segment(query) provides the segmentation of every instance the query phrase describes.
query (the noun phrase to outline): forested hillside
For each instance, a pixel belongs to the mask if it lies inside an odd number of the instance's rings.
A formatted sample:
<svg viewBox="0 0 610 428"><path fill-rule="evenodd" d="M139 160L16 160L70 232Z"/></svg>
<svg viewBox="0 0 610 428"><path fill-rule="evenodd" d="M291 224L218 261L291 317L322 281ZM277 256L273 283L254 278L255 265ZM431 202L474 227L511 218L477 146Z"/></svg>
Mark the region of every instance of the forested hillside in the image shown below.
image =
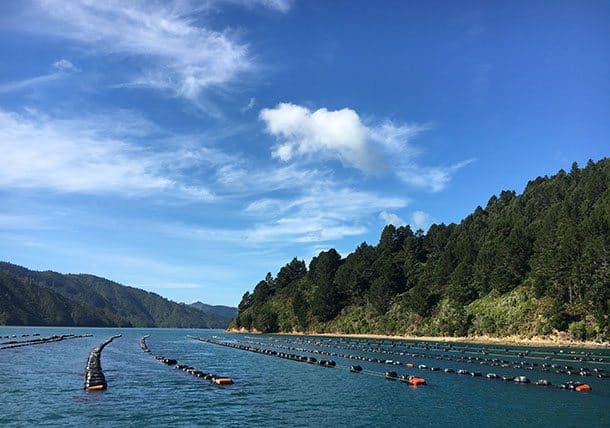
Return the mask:
<svg viewBox="0 0 610 428"><path fill-rule="evenodd" d="M132 327L178 327L225 328L228 323L227 317L220 317L215 314L170 301L156 294L139 289L122 285L96 276L84 274L62 274L50 271L38 272L13 264L0 262L0 324L23 325L109 326Z"/></svg>
<svg viewBox="0 0 610 428"><path fill-rule="evenodd" d="M479 206L459 224L433 224L426 233L403 227L386 226L376 247L363 243L344 259L333 248L314 257L308 267L296 258L282 268L275 277L270 274L243 296L233 327L259 330L264 332L291 331L432 335L546 335L556 331L568 331L578 339L608 339L610 330L608 315L610 295L610 160L606 158L596 163L590 161L583 169L574 164L569 174L562 170L552 177L539 177L529 182L521 196L510 190L491 197L484 208Z"/></svg>
<svg viewBox="0 0 610 428"><path fill-rule="evenodd" d="M73 326L81 325L103 327L112 326L113 322L104 312L89 305L79 303L66 298L48 288L39 287L28 282L24 282L13 276L0 271L0 325L40 325Z"/></svg>
<svg viewBox="0 0 610 428"><path fill-rule="evenodd" d="M225 326L226 326L236 317L237 313L237 308L221 305L212 305L206 304L198 301L187 305L191 307L204 312L211 316L214 316L220 322Z"/></svg>

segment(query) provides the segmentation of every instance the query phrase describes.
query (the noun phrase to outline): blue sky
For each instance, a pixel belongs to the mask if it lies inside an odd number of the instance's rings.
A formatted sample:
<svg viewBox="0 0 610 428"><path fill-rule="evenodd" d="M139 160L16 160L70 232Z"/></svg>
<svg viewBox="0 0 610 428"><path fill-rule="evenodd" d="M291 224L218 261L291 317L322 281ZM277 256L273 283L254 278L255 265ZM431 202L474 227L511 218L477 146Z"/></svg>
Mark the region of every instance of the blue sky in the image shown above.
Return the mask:
<svg viewBox="0 0 610 428"><path fill-rule="evenodd" d="M425 230L431 223L458 221L504 189L521 191L529 179L608 155L610 128L610 3L602 1L482 2L408 2L233 0L144 2L43 0L0 1L0 259L35 269L92 273L179 300L233 305L269 271L275 273L294 256L308 261L321 250L335 248L345 256L363 241L375 244L385 223L406 224Z"/></svg>

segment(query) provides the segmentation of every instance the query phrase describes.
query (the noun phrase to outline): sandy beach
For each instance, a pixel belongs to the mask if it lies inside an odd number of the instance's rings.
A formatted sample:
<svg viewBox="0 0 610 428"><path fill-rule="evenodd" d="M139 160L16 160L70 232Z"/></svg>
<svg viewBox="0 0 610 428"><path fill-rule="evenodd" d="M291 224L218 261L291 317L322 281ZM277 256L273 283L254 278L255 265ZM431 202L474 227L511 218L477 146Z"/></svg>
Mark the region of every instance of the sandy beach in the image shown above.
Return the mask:
<svg viewBox="0 0 610 428"><path fill-rule="evenodd" d="M386 339L456 343L488 344L495 345L516 345L521 346L544 347L588 348L597 349L606 349L610 348L610 342L604 342L580 341L572 339L567 333L559 333L555 335L526 337L516 336L499 337L481 336L455 337L413 336L367 334L320 333L314 332L286 332L284 333L273 333L273 335L282 336L312 336L335 337L344 337L374 339ZM233 333L240 333L261 334L257 331L250 331L243 329L230 329L226 332Z"/></svg>

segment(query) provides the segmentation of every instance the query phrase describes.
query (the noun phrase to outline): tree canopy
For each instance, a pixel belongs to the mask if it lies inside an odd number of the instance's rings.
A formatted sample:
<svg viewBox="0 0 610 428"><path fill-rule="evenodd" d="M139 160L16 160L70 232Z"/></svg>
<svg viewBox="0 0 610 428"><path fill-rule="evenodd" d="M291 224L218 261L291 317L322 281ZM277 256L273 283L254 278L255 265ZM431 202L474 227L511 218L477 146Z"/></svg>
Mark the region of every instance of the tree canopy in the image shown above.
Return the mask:
<svg viewBox="0 0 610 428"><path fill-rule="evenodd" d="M485 208L478 207L458 224L434 224L425 234L421 231L414 232L407 226L385 226L376 247L363 243L344 259L333 249L322 252L312 259L307 270L304 262L295 258L280 270L271 285L269 277L255 287L253 295L246 293L234 324L239 327L256 328L252 323L261 312L270 320L269 311L277 316L277 331L305 330L323 332L454 335L459 334L547 334L553 331L568 331L578 338L604 339L609 337L610 269L610 159L606 158L596 163L591 161L583 169L574 163L569 173L562 170L552 177L539 177L529 182L521 195L507 189L490 198Z"/></svg>

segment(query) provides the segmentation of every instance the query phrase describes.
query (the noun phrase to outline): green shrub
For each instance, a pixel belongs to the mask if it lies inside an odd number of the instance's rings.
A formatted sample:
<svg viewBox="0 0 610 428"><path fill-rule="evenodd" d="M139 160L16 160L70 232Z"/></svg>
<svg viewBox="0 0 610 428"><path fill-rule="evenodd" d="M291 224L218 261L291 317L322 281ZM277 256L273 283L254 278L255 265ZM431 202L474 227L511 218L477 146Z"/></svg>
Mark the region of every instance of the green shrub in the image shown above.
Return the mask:
<svg viewBox="0 0 610 428"><path fill-rule="evenodd" d="M569 324L568 330L571 335L578 339L583 340L587 338L587 331L586 324L584 320L580 320L582 321L576 321Z"/></svg>

